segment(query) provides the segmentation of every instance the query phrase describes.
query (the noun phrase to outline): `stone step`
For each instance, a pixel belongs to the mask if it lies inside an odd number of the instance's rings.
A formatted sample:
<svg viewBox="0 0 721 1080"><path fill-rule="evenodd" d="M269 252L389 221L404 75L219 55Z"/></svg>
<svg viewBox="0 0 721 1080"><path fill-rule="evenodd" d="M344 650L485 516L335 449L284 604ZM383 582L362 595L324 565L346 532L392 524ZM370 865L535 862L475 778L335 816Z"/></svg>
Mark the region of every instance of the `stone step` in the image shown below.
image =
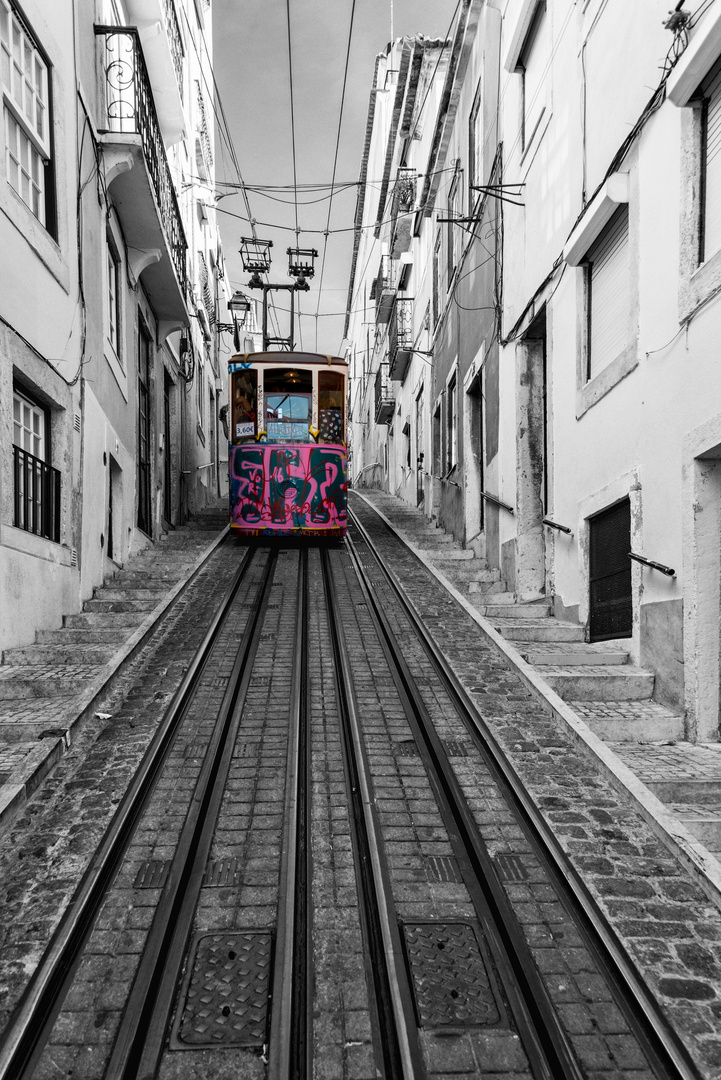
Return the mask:
<svg viewBox="0 0 721 1080"><path fill-rule="evenodd" d="M461 562L475 560L475 552L471 549L444 547L437 549L419 549L420 555L429 562Z"/></svg>
<svg viewBox="0 0 721 1080"><path fill-rule="evenodd" d="M499 570L485 567L480 559L468 561L461 561L450 569L455 579L467 582L471 585L475 582L493 582L501 586L501 590L505 595L506 589L505 583L501 581Z"/></svg>
<svg viewBox="0 0 721 1080"><path fill-rule="evenodd" d="M506 639L516 643L533 642L583 642L584 638L583 627L570 623L558 621L551 616L546 619L536 622L529 620L516 623L504 620L494 620L494 624Z"/></svg>
<svg viewBox="0 0 721 1080"><path fill-rule="evenodd" d="M479 607L479 611L488 618L499 622L498 629L503 633L501 620L507 619L512 623L522 620L537 620L541 617L550 616L551 612L550 602L527 604L503 603L498 596L494 596L494 603Z"/></svg>
<svg viewBox="0 0 721 1080"><path fill-rule="evenodd" d="M41 631L37 633L37 645L88 644L121 644L130 637L134 629L134 625L109 627L98 625L84 628L64 628L59 630Z"/></svg>
<svg viewBox="0 0 721 1080"><path fill-rule="evenodd" d="M572 648L569 643L552 643L545 648L537 646L529 649L521 647L519 650L527 662L535 666L562 665L566 667L590 665L618 666L627 664L629 660L629 654L627 650L602 649L582 643L578 643Z"/></svg>
<svg viewBox="0 0 721 1080"><path fill-rule="evenodd" d="M155 592L168 591L172 588L178 579L177 574L173 577L147 574L143 575L138 574L126 575L120 574L106 582L103 586L95 589L96 596L108 591L145 589Z"/></svg>
<svg viewBox="0 0 721 1080"><path fill-rule="evenodd" d="M145 611L133 611L124 612L88 612L80 614L68 615L64 617L64 627L68 629L77 629L126 628L130 631L141 624L147 618Z"/></svg>
<svg viewBox="0 0 721 1080"><path fill-rule="evenodd" d="M2 651L2 664L9 666L37 665L44 666L67 664L88 664L103 665L111 659L117 648L112 644L87 644L83 646L69 642L66 646L55 644L43 644L17 647Z"/></svg>
<svg viewBox="0 0 721 1080"><path fill-rule="evenodd" d="M460 590L466 592L470 598L474 598L477 602L482 597L494 597L505 590L505 583L497 580L469 580L462 578L454 582Z"/></svg>
<svg viewBox="0 0 721 1080"><path fill-rule="evenodd" d="M673 803L668 806L696 838L702 844L718 858L721 853L721 786L717 786L717 793L718 797L715 805L697 805L685 803Z"/></svg>
<svg viewBox="0 0 721 1080"><path fill-rule="evenodd" d="M61 698L69 700L80 692L88 682L88 678L59 679L55 677L43 678L34 678L27 675L14 678L0 677L0 701L11 701L41 698ZM48 721L51 725L54 716L53 712L48 712Z"/></svg>
<svg viewBox="0 0 721 1080"><path fill-rule="evenodd" d="M159 605L157 597L152 600L141 599L125 600L94 599L83 602L83 611L88 613L109 612L151 612Z"/></svg>
<svg viewBox="0 0 721 1080"><path fill-rule="evenodd" d="M653 778L642 776L645 785L666 805L713 806L721 807L721 779L710 777L695 779L684 777Z"/></svg>
<svg viewBox="0 0 721 1080"><path fill-rule="evenodd" d="M115 601L136 600L142 601L151 600L157 604L160 600L163 593L170 591L165 588L160 589L131 587L127 588L123 587L115 588L104 587L99 589L94 590L93 600Z"/></svg>
<svg viewBox="0 0 721 1080"><path fill-rule="evenodd" d="M606 742L638 744L659 741L673 742L684 738L684 718L666 709L666 715L660 720L656 717L620 717L601 713L595 714L590 709L582 718L596 735ZM576 707L579 703L574 701L569 703ZM583 702L588 705L593 703Z"/></svg>
<svg viewBox="0 0 721 1080"><path fill-rule="evenodd" d="M537 668L539 673L552 688L566 701L578 700L587 701L625 701L651 699L654 687L654 677L652 673L628 665L624 667L599 665L579 668L550 665Z"/></svg>

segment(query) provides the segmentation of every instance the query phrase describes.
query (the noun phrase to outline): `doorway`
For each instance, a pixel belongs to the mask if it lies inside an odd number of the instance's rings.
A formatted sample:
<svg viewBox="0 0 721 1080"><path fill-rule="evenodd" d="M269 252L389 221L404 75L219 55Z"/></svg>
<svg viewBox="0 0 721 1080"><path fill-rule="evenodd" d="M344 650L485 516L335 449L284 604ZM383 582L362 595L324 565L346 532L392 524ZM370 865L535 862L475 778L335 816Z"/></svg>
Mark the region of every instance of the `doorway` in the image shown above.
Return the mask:
<svg viewBox="0 0 721 1080"><path fill-rule="evenodd" d="M632 636L632 583L630 551L631 547L631 524L630 499L624 500L589 519L589 550L590 562L589 585L589 636L591 642Z"/></svg>
<svg viewBox="0 0 721 1080"><path fill-rule="evenodd" d="M423 400L423 387L415 398L415 424L416 446L416 504L420 507L424 502L424 423Z"/></svg>

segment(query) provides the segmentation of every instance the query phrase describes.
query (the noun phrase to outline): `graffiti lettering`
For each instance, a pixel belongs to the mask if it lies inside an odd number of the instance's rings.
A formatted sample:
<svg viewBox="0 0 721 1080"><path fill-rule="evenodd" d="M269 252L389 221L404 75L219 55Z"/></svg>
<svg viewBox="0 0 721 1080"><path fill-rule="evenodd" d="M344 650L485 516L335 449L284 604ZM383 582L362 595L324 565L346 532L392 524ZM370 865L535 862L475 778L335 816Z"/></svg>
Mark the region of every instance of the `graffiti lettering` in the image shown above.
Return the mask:
<svg viewBox="0 0 721 1080"><path fill-rule="evenodd" d="M266 532L284 532L308 529L345 530L347 486L345 449L339 446L307 444L292 446L242 444L231 448L230 463L230 499L231 523L240 528L262 529Z"/></svg>

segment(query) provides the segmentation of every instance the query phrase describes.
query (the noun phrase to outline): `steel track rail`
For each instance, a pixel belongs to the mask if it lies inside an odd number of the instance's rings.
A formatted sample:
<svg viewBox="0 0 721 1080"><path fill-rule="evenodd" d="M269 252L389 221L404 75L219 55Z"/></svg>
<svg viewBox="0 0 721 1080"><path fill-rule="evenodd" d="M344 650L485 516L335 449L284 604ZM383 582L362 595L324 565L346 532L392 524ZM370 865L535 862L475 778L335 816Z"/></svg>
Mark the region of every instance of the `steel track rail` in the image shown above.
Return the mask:
<svg viewBox="0 0 721 1080"><path fill-rule="evenodd" d="M496 872L492 859L476 828L474 818L406 662L401 653L387 617L375 595L351 538L347 536L346 541L411 729L414 734L455 853L464 869L464 880L495 962L534 1076L539 1080L583 1080L584 1074L557 1016L546 987L541 978L523 933Z"/></svg>
<svg viewBox="0 0 721 1080"><path fill-rule="evenodd" d="M311 966L308 894L310 875L309 755L308 750L310 709L308 671L308 549L304 548L299 551L299 565L295 636L291 687L284 823L281 859L279 904L276 925L275 959L272 983L273 991L268 1057L268 1076L278 1080L304 1080L312 1075L312 1038L308 1037L312 1022Z"/></svg>
<svg viewBox="0 0 721 1080"><path fill-rule="evenodd" d="M272 552L251 607L224 696L164 888L159 901L106 1071L104 1080L133 1080L137 1077L151 1077L157 1074L173 1009L176 990L191 933L196 910L252 672L253 662L260 643L259 629L268 601L270 585L278 555Z"/></svg>
<svg viewBox="0 0 721 1080"><path fill-rule="evenodd" d="M321 548L321 559L335 669L342 744L346 770L357 877L361 899L361 914L374 994L374 1002L380 1034L376 1056L384 1080L421 1080L426 1075L418 1041L412 1001L388 873L382 851L381 831L377 817L353 686L352 669L340 617L335 583L328 551Z"/></svg>
<svg viewBox="0 0 721 1080"><path fill-rule="evenodd" d="M80 883L7 1025L0 1041L0 1080L20 1080L27 1075L28 1066L47 1035L67 988L67 982L96 917L108 886L115 876L130 839L168 753L203 669L229 610L253 559L252 549L248 549L218 608L198 650L165 712L163 718Z"/></svg>
<svg viewBox="0 0 721 1080"><path fill-rule="evenodd" d="M703 1080L702 1075L662 1012L659 1005L618 936L575 868L503 750L460 681L453 672L419 612L396 576L379 554L367 530L354 513L349 510L350 519L373 555L404 612L412 624L476 746L504 791L535 851L563 895L585 941L617 988L619 1005L653 1063L659 1077L683 1080ZM409 550L402 538L390 524L379 518L386 530ZM422 561L411 551L422 566Z"/></svg>

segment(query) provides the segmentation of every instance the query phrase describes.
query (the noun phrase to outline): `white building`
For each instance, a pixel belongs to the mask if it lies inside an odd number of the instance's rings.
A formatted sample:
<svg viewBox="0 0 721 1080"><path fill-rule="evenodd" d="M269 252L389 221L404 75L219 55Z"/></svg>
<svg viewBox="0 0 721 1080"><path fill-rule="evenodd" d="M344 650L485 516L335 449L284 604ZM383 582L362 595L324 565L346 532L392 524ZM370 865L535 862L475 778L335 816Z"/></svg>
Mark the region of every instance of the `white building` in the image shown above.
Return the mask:
<svg viewBox="0 0 721 1080"><path fill-rule="evenodd" d="M632 659L655 674L655 698L686 715L689 739L717 740L719 727L721 551L721 373L716 356L721 318L721 0L668 20L668 6L604 0L511 0L501 5L465 0L444 56L440 92L428 99L422 118L422 139L408 148L393 130L391 95L373 97L363 168L379 179L392 141L394 168L410 163L418 176L406 293L431 303L428 335L416 301L412 321L414 354L403 383L390 384L381 427L368 402L377 366L389 352L384 326L359 283L362 276L381 279L380 254L392 255L392 235L360 235L352 282L348 337L358 376L353 392L353 482L381 485L413 503L421 496L418 465L419 433L433 465L423 482L424 511L498 568L518 602L552 597L557 617L582 623L589 639L628 638ZM377 90L389 70L401 72L405 42L396 42L373 78ZM416 414L414 393L422 381L424 397Z"/></svg>
<svg viewBox="0 0 721 1080"><path fill-rule="evenodd" d="M37 629L58 627L63 614L76 611L107 573L218 493L218 413L226 384L218 365L217 272L221 259L213 209L213 149L210 4L207 0L63 0L56 2L0 0L0 40L5 144L0 173L0 434L6 451L0 454L0 646L32 642Z"/></svg>

